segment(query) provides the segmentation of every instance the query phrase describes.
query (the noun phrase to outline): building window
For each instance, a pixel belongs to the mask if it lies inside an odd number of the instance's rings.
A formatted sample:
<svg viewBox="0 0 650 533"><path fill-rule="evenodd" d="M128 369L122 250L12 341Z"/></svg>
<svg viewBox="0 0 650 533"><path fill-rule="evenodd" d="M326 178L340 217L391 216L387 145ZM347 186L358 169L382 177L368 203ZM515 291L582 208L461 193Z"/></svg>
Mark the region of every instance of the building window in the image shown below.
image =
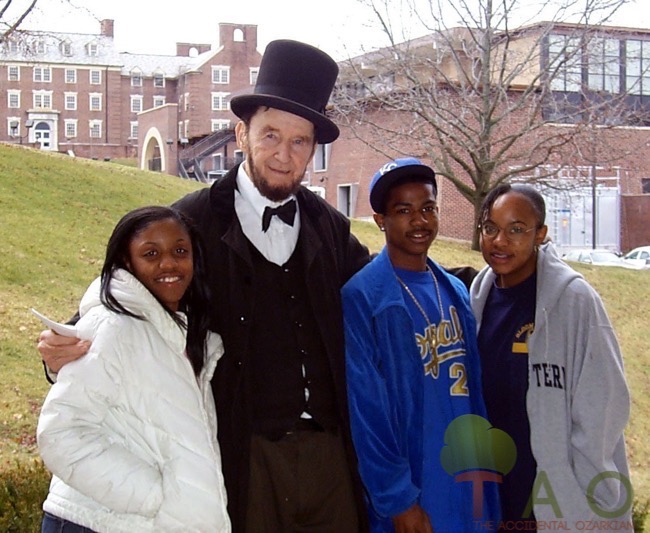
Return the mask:
<svg viewBox="0 0 650 533"><path fill-rule="evenodd" d="M189 130L190 122L189 120L185 120L183 126L183 135L181 135L181 138L189 138Z"/></svg>
<svg viewBox="0 0 650 533"><path fill-rule="evenodd" d="M71 56L72 54L72 49L71 44L69 41L65 41L60 44L60 50L62 55L67 56Z"/></svg>
<svg viewBox="0 0 650 533"><path fill-rule="evenodd" d="M213 132L230 129L231 125L230 121L226 120L212 119L211 122L211 131Z"/></svg>
<svg viewBox="0 0 650 533"><path fill-rule="evenodd" d="M228 99L229 93L212 93L212 111L225 111L229 109L229 103Z"/></svg>
<svg viewBox="0 0 650 533"><path fill-rule="evenodd" d="M259 71L259 67L255 67L250 69L249 74L249 81L251 85L255 85L256 84Z"/></svg>
<svg viewBox="0 0 650 533"><path fill-rule="evenodd" d="M33 96L33 107L41 109L52 109L52 91L34 91Z"/></svg>
<svg viewBox="0 0 650 533"><path fill-rule="evenodd" d="M8 43L9 52L14 53L18 53L20 50L20 46L19 42L14 40L10 40Z"/></svg>
<svg viewBox="0 0 650 533"><path fill-rule="evenodd" d="M642 181L642 193L645 194L650 194L650 178L642 178L641 183Z"/></svg>
<svg viewBox="0 0 650 533"><path fill-rule="evenodd" d="M51 71L50 67L33 67L33 82L43 82L47 83L51 82Z"/></svg>
<svg viewBox="0 0 650 533"><path fill-rule="evenodd" d="M178 128L177 133L179 138L183 138L184 137L183 133L183 123L184 122L180 121L178 123Z"/></svg>
<svg viewBox="0 0 650 533"><path fill-rule="evenodd" d="M570 92L579 92L582 85L582 68L580 39L561 35L551 35L549 38L549 59L548 70L555 73L551 82L551 89L555 91Z"/></svg>
<svg viewBox="0 0 650 533"><path fill-rule="evenodd" d="M97 85L101 84L102 78L102 74L101 70L93 69L89 71L89 83L92 85Z"/></svg>
<svg viewBox="0 0 650 533"><path fill-rule="evenodd" d="M130 133L129 137L135 139L137 139L138 135L138 122L136 121L131 121L130 124Z"/></svg>
<svg viewBox="0 0 650 533"><path fill-rule="evenodd" d="M76 83L77 81L77 70L75 69L65 69L65 82L68 83Z"/></svg>
<svg viewBox="0 0 650 533"><path fill-rule="evenodd" d="M131 112L136 113L140 113L143 109L143 97L138 95L131 95L130 99L131 105L130 110L131 108Z"/></svg>
<svg viewBox="0 0 650 533"><path fill-rule="evenodd" d="M230 76L230 67L226 66L212 66L212 83L217 84L228 84Z"/></svg>
<svg viewBox="0 0 650 533"><path fill-rule="evenodd" d="M626 48L625 52L626 62L625 60L626 78L626 89L630 94L650 96L650 41L628 40L625 44Z"/></svg>
<svg viewBox="0 0 650 533"><path fill-rule="evenodd" d="M603 91L611 93L619 93L621 84L620 75L620 40L609 38L592 38L588 44L588 88L595 91Z"/></svg>
<svg viewBox="0 0 650 533"><path fill-rule="evenodd" d="M45 54L46 50L46 45L43 39L38 39L33 41L31 47L36 54Z"/></svg>
<svg viewBox="0 0 650 533"><path fill-rule="evenodd" d="M131 86L134 87L141 87L142 85L142 76L141 72L137 71L135 71L131 73Z"/></svg>
<svg viewBox="0 0 650 533"><path fill-rule="evenodd" d="M190 98L190 93L184 93L184 98L183 96L184 104L184 110L187 111L189 110L190 104L189 102Z"/></svg>
<svg viewBox="0 0 650 533"><path fill-rule="evenodd" d="M164 105L166 100L164 96L154 96L153 99L153 107L160 107Z"/></svg>
<svg viewBox="0 0 650 533"><path fill-rule="evenodd" d="M20 90L9 90L7 93L8 108L16 109L20 108Z"/></svg>
<svg viewBox="0 0 650 533"><path fill-rule="evenodd" d="M102 93L89 93L89 111L102 111Z"/></svg>
<svg viewBox="0 0 650 533"><path fill-rule="evenodd" d="M64 95L65 104L65 108L66 110L70 110L72 111L77 110L77 93L72 93L66 92Z"/></svg>
<svg viewBox="0 0 650 533"><path fill-rule="evenodd" d="M98 56L98 52L99 48L97 43L93 42L86 44L86 52L88 56L94 57Z"/></svg>
<svg viewBox="0 0 650 533"><path fill-rule="evenodd" d="M8 67L8 80L11 81L20 81L20 67L18 66L12 65Z"/></svg>
<svg viewBox="0 0 650 533"><path fill-rule="evenodd" d="M242 150L236 149L235 151L234 149L234 154L235 164L238 164L244 161L244 153Z"/></svg>
<svg viewBox="0 0 650 533"><path fill-rule="evenodd" d="M64 119L65 135L66 138L77 138L77 119Z"/></svg>
<svg viewBox="0 0 650 533"><path fill-rule="evenodd" d="M18 137L20 134L20 130L21 122L19 117L7 117L8 135L11 137Z"/></svg>
<svg viewBox="0 0 650 533"><path fill-rule="evenodd" d="M158 88L162 88L165 87L165 79L163 74L161 73L154 73L153 82L154 87Z"/></svg>
<svg viewBox="0 0 650 533"><path fill-rule="evenodd" d="M90 137L93 138L101 138L102 128L102 121L100 120L91 120L93 121L89 121Z"/></svg>
<svg viewBox="0 0 650 533"><path fill-rule="evenodd" d="M314 171L326 171L328 167L328 163L330 154L330 150L331 144L317 144L316 147L313 159Z"/></svg>

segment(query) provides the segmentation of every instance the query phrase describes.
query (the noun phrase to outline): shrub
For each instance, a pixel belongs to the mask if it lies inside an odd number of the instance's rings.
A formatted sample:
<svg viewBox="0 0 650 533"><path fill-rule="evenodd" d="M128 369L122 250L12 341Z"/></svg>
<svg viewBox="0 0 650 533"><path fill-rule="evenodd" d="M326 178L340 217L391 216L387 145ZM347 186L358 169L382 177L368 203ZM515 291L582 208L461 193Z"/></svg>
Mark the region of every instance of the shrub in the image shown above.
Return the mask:
<svg viewBox="0 0 650 533"><path fill-rule="evenodd" d="M647 500L643 503L638 499L634 501L633 510L633 517L634 531L637 533L643 533L645 529L644 525L648 516L650 513L650 500Z"/></svg>
<svg viewBox="0 0 650 533"><path fill-rule="evenodd" d="M0 531L11 533L20 533L39 532L42 518L42 504L47 495L51 476L39 458L29 461L17 462L13 465L4 465L0 473Z"/></svg>

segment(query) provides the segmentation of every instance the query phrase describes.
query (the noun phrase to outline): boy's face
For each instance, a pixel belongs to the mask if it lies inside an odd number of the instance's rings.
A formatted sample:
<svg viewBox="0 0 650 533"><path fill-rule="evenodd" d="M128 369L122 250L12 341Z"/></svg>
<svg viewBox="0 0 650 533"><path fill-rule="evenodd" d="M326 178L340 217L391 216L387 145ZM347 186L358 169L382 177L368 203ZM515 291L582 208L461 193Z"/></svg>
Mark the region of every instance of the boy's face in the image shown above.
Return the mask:
<svg viewBox="0 0 650 533"><path fill-rule="evenodd" d="M385 214L375 214L374 219L378 226L385 230L388 253L393 266L407 270L421 271L425 270L428 250L437 235L439 226L438 211L434 189L432 183L413 182L399 184L390 189L387 196Z"/></svg>

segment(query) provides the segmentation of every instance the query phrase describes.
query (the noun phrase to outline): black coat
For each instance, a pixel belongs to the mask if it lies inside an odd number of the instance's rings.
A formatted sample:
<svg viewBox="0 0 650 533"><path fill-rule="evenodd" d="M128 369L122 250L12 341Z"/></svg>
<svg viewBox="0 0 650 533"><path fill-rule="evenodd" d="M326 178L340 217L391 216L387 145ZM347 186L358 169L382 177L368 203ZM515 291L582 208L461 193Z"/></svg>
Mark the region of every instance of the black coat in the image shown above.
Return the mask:
<svg viewBox="0 0 650 533"><path fill-rule="evenodd" d="M251 416L247 400L254 392L244 378L251 351L249 329L256 294L265 288L256 284L248 240L244 235L234 209L237 166L211 187L187 195L174 205L194 220L204 241L209 282L213 293L213 317L212 328L223 337L225 352L219 362L213 383L218 415L218 433L230 514L235 532L243 530L246 505ZM300 207L301 219L300 239L304 260L304 274L311 304L319 325L335 385L335 396L350 468L355 484L360 520L364 523L366 514L350 433L346 386L343 329L340 289L351 276L369 261L368 251L351 233L348 219L306 188L301 188L296 195Z"/></svg>

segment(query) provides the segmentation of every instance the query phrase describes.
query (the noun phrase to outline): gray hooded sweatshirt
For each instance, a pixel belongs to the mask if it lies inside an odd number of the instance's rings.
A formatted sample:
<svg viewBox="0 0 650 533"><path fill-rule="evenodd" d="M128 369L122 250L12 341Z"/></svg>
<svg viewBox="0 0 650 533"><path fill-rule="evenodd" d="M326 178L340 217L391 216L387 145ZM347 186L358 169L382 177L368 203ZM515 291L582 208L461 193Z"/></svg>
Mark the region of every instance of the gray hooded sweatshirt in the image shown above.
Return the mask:
<svg viewBox="0 0 650 533"><path fill-rule="evenodd" d="M534 333L528 338L528 387L526 406L530 424L532 452L537 463L537 475L533 491L535 518L545 529L561 527L572 531L585 529L592 526L631 530L632 495L623 432L629 418L630 400L620 349L615 334L600 297L582 276L561 260L552 243L540 247L537 262L537 283ZM485 267L473 281L470 291L472 307L479 331L486 299L495 281L495 275L490 267Z"/></svg>

